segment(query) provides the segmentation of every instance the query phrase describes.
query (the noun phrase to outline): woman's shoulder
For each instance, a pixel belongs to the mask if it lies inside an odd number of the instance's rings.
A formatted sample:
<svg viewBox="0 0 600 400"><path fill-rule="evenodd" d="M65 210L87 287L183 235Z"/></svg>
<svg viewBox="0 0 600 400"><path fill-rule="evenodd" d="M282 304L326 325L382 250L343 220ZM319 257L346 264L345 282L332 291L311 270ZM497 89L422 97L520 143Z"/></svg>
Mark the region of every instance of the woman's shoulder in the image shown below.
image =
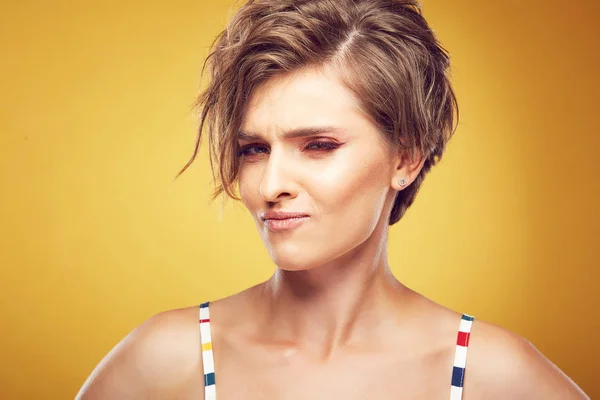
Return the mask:
<svg viewBox="0 0 600 400"><path fill-rule="evenodd" d="M468 349L468 357L464 393L465 398L520 399L542 398L547 399L588 399L574 382L570 379L527 340L521 336L509 330L476 318L472 326Z"/></svg>
<svg viewBox="0 0 600 400"><path fill-rule="evenodd" d="M198 306L161 312L149 318L133 330L112 349L97 366L83 386L77 398L84 399L109 398L113 399L126 398L154 398L195 393L202 393L202 367L199 342Z"/></svg>
<svg viewBox="0 0 600 400"><path fill-rule="evenodd" d="M435 332L440 343L445 343L451 335L455 340L463 342L467 340L468 347L464 383L464 400L481 398L492 399L530 399L534 398L555 399L588 399L575 383L539 351L525 338L512 331L481 319L476 314L470 324L470 332L467 339L458 334L462 327L459 323L462 315L418 294L414 296L421 301L415 302L423 316L427 316L432 325L430 331ZM467 319L473 318L467 315Z"/></svg>

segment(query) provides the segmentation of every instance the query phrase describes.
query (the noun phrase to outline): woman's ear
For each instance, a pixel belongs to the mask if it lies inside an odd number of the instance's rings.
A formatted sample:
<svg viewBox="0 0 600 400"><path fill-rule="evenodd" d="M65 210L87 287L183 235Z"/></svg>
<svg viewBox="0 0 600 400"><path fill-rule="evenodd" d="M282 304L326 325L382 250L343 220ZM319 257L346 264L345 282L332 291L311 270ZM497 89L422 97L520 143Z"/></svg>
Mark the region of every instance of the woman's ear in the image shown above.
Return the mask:
<svg viewBox="0 0 600 400"><path fill-rule="evenodd" d="M395 169L393 174L393 178L391 183L393 188L398 191L402 190L409 186L416 178L420 172L425 162L425 158L421 152L417 151L409 152L411 151L403 150L405 151L400 151L395 161Z"/></svg>

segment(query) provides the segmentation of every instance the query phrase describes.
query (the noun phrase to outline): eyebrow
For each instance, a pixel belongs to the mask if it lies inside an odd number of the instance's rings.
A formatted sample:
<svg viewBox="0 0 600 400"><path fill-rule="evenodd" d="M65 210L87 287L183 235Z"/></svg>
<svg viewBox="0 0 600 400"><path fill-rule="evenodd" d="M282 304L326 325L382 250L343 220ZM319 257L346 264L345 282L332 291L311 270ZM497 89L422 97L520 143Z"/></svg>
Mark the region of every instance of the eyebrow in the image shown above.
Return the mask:
<svg viewBox="0 0 600 400"><path fill-rule="evenodd" d="M317 126L313 127L308 127L298 128L286 131L283 133L282 137L289 139L304 137L308 137L326 133L340 133L344 131L342 128L334 126L324 126L320 127ZM238 133L238 140L257 140L263 138L259 134L251 132L245 132L241 130Z"/></svg>

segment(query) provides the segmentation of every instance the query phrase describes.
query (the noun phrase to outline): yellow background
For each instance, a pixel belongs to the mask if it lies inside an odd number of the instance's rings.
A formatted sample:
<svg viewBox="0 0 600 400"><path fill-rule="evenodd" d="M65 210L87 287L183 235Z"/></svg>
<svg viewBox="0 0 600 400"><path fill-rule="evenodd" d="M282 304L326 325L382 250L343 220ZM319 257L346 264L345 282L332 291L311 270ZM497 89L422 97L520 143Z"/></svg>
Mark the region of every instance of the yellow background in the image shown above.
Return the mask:
<svg viewBox="0 0 600 400"><path fill-rule="evenodd" d="M190 154L196 121L191 108L198 87L200 66L214 35L225 25L230 1L36 1L4 2L0 7L0 267L0 399L72 399L84 380L107 351L135 326L157 312L229 295L268 277L273 268L251 221L240 205L228 205L220 221L218 203L208 205L211 186L206 154L174 185L171 180ZM512 329L527 338L594 397L599 396L599 267L597 252L600 242L599 122L600 62L598 47L600 8L597 1L509 1L425 0L424 13L452 55L455 85L462 113L461 124L440 165L431 172L413 208L391 232L390 261L397 276L411 287L445 305Z"/></svg>

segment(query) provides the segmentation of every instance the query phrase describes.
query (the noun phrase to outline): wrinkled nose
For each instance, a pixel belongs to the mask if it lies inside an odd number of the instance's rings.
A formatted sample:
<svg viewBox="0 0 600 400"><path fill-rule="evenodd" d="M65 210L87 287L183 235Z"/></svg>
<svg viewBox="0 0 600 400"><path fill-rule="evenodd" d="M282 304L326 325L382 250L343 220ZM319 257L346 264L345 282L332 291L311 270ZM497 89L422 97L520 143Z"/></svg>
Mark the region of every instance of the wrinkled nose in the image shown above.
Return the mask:
<svg viewBox="0 0 600 400"><path fill-rule="evenodd" d="M259 190L261 195L266 202L277 202L284 198L292 197L296 196L290 163L281 152L272 151L263 173Z"/></svg>

